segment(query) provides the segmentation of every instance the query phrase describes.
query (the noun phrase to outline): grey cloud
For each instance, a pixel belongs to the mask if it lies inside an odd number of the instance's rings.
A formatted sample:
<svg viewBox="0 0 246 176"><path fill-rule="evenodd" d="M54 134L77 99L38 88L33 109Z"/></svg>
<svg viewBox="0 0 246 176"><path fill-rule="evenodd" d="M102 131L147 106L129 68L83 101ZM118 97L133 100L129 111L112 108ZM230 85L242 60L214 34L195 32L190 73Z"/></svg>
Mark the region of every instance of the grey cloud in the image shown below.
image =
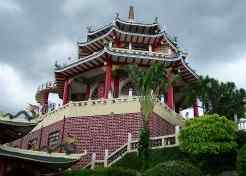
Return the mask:
<svg viewBox="0 0 246 176"><path fill-rule="evenodd" d="M173 0L157 0L153 1L143 0L139 1L135 0L122 1L104 0L77 1L73 0L68 0L64 1L56 0L31 1L27 0L19 1L15 1L21 8L21 13L9 13L2 11L0 15L1 28L0 29L0 63L8 64L16 70L23 80L27 80L32 83L33 87L38 86L38 82L53 78L52 72L54 60L59 59L64 60L70 54L61 51L62 47L57 47L57 59L53 53L49 54L50 48L60 42L74 43L75 48L77 40L85 40L86 31L86 27L90 25L94 27L99 25L103 25L111 22L116 12L120 12L120 17L127 18L129 5L134 5L137 20L151 23L157 15L160 23L169 33L177 36L182 47L188 50L192 57L189 61L193 68L202 73L206 73L210 74L211 70L209 69L211 65L220 67L224 63L229 63L238 59L236 56L240 53L244 54L246 50L246 36L244 31L246 26L244 8L246 5L246 1L220 0L209 0L205 1L189 0L185 1ZM9 109L16 112L16 108L9 105ZM34 96L34 92L30 92L30 96ZM8 97L3 97L3 99L8 99ZM4 106L0 102L0 107ZM56 51L55 47L52 52Z"/></svg>

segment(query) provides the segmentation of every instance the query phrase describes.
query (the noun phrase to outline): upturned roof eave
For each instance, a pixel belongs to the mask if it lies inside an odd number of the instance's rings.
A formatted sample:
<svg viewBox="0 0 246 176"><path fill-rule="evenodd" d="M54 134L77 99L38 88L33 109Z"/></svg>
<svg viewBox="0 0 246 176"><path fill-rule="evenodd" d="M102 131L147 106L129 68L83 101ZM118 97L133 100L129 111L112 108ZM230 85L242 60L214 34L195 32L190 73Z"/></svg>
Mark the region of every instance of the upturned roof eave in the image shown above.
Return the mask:
<svg viewBox="0 0 246 176"><path fill-rule="evenodd" d="M30 122L26 121L28 122L16 121L8 119L5 119L1 118L0 120L0 124L8 125L12 126L25 127L35 126L41 121L34 122Z"/></svg>
<svg viewBox="0 0 246 176"><path fill-rule="evenodd" d="M86 35L90 36L95 34L108 28L112 28L116 23L117 22L128 25L132 25L144 27L153 27L157 26L158 28L159 24L157 23L147 23L147 24L135 22L130 22L123 20L119 18L115 18L113 21L113 22L110 23L92 31L88 31L88 34Z"/></svg>
<svg viewBox="0 0 246 176"><path fill-rule="evenodd" d="M173 62L182 59L179 57L169 57L171 58L165 57L161 57L146 55L146 56L128 53L119 53L115 52L112 50L108 49L108 47L104 47L104 49L102 50L85 57L78 60L66 66L65 67L55 71L55 73L59 73L64 71L77 65L85 63L106 53L112 55L119 56L135 57L135 58L137 57L142 59L146 58L147 59L163 61ZM140 53L141 53L141 51L137 51ZM118 49L121 50L123 49Z"/></svg>
<svg viewBox="0 0 246 176"><path fill-rule="evenodd" d="M127 32L119 29L114 26L115 27L113 27L106 33L101 36L94 39L90 41L81 42L77 42L78 46L82 47L85 46L89 45L99 40L103 39L109 35L114 31L122 34L135 36L144 37L148 37L152 38L157 37L163 37L166 33L167 32L163 31L157 34L143 34L139 33Z"/></svg>
<svg viewBox="0 0 246 176"><path fill-rule="evenodd" d="M62 164L73 163L79 160L80 160L81 157L87 153L85 152L81 154L72 154L68 155L64 153L49 153L41 151L35 151L22 149L10 147L3 145L1 146L0 147L0 157L5 157L19 159L36 162L40 163L55 164Z"/></svg>

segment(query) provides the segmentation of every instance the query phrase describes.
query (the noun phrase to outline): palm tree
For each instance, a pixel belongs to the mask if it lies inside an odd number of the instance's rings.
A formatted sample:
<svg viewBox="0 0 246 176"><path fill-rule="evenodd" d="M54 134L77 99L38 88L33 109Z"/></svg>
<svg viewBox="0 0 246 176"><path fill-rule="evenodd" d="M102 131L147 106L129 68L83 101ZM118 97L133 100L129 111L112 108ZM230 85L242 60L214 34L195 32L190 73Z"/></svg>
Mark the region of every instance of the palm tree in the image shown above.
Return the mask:
<svg viewBox="0 0 246 176"><path fill-rule="evenodd" d="M138 95L141 108L141 111L143 115L143 127L140 131L140 138L138 152L139 150L139 157L142 159L143 163L143 167L146 167L149 155L149 136L150 138L149 129L149 119L151 114L152 114L157 98L157 97L161 91L164 92L166 91L168 85L168 81L169 80L165 79L169 71L168 71L167 67L163 64L153 64L155 65L151 65L148 69L140 67L136 65L132 65L128 67L128 74L129 78L133 81L133 84L135 84Z"/></svg>

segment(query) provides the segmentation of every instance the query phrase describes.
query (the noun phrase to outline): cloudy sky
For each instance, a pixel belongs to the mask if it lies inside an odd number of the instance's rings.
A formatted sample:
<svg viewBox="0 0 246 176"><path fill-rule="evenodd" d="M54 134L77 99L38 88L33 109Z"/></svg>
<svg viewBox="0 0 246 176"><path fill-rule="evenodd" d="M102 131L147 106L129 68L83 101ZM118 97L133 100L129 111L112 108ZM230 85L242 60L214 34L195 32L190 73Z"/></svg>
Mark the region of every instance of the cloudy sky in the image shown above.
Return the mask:
<svg viewBox="0 0 246 176"><path fill-rule="evenodd" d="M76 42L80 40L85 40L87 30L87 26L97 27L111 22L116 12L119 12L121 18L127 18L129 5L135 6L135 16L139 22L153 23L155 16L159 17L159 21L163 29L169 33L178 37L180 45L190 53L189 64L200 74L207 74L221 80L228 81L234 81L240 87L246 88L246 35L245 31L246 25L246 12L245 14L246 1L224 0L208 0L204 1L192 0L157 0L153 1L145 0L126 0L122 1L110 0L44 0L40 1L20 0L0 0L0 111L4 111L15 112L22 109L28 102L34 102L35 91L39 84L53 79L53 65L56 60L63 61L70 57L77 57Z"/></svg>

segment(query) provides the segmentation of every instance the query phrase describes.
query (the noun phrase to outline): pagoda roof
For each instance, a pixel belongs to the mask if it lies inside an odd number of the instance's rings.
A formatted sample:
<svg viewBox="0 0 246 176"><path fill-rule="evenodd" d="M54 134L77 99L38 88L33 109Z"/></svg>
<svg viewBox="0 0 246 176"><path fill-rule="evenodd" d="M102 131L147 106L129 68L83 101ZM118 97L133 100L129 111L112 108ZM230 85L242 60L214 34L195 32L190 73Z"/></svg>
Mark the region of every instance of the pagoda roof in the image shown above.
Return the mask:
<svg viewBox="0 0 246 176"><path fill-rule="evenodd" d="M88 33L88 40L94 39L106 33L113 27L117 27L117 28L127 32L139 33L144 34L156 34L160 32L160 28L159 24L155 22L150 24L141 23L135 22L125 21L121 19L118 17L116 17L112 22L104 26L98 28L94 30L89 30Z"/></svg>
<svg viewBox="0 0 246 176"><path fill-rule="evenodd" d="M0 144L2 144L10 142L22 137L31 131L31 130L41 121L37 119L28 121L29 120L25 120L25 122L23 119L19 120L18 117L22 115L27 116L27 112L23 111L22 111L18 113L17 114L13 119L10 118L8 114L0 116L0 132L1 130L0 137Z"/></svg>
<svg viewBox="0 0 246 176"><path fill-rule="evenodd" d="M179 69L184 80L190 81L198 79L198 75L192 70L184 60L184 56L180 56L176 55L171 56L163 53L138 50L131 50L119 48L104 47L104 49L98 52L96 52L88 56L74 61L67 65L63 67L58 68L55 72L56 84L60 97L62 93L65 80L73 77L79 74L95 68L104 66L105 60L110 57L114 65L123 64L136 64L144 66L148 66L155 63L160 62L164 62L172 64L177 69Z"/></svg>
<svg viewBox="0 0 246 176"><path fill-rule="evenodd" d="M58 171L62 169L66 169L72 166L75 162L79 161L82 156L87 154L85 152L81 154L75 154L55 153L50 153L39 151L28 150L10 147L5 145L1 145L3 146L0 146L0 158L5 159L11 160L12 158L15 162L26 163L32 163L32 166L39 169L42 173L48 173L52 170L53 171Z"/></svg>
<svg viewBox="0 0 246 176"><path fill-rule="evenodd" d="M85 52L84 56L88 55L103 48L105 44L111 41L116 37L119 41L130 42L145 44L152 44L159 43L162 41L168 43L176 52L177 50L176 42L175 44L172 40L170 40L168 35L165 31L155 34L145 34L133 32L127 32L120 29L114 26L112 27L105 33L96 38L93 39L85 42L78 42L78 46Z"/></svg>

